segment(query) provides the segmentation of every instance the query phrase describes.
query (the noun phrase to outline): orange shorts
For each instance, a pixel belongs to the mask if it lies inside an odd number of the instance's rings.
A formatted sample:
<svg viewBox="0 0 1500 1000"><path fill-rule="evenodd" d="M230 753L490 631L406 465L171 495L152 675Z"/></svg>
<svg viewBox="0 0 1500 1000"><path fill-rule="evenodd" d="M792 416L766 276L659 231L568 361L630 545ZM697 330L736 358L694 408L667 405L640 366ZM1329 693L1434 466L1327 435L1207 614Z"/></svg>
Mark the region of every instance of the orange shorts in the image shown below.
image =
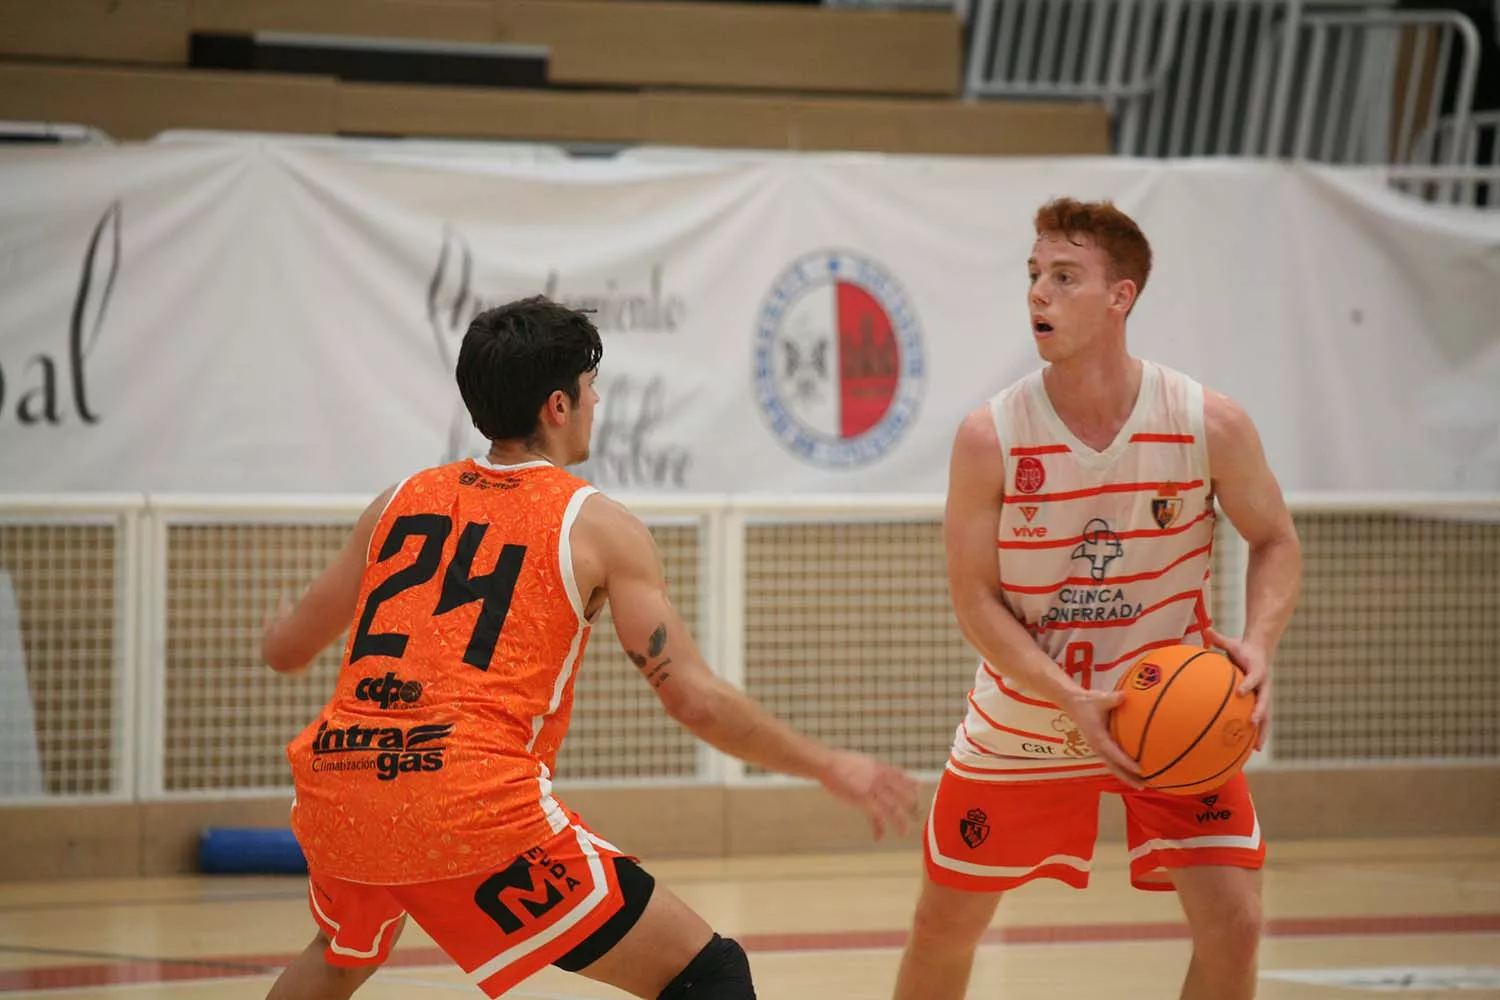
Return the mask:
<svg viewBox="0 0 1500 1000"><path fill-rule="evenodd" d="M626 856L575 820L567 829L501 868L441 881L395 885L372 885L328 877L310 869L309 898L313 916L329 939L324 960L336 966L376 965L387 959L404 915L410 915L483 992L495 998L540 969L559 960L592 935L621 908L623 900L614 859Z"/></svg>
<svg viewBox="0 0 1500 1000"><path fill-rule="evenodd" d="M1246 778L1242 772L1210 795L1178 796L1147 790L1135 791L1110 776L1043 781L997 782L974 780L944 771L924 831L926 870L933 883L971 891L1004 891L1038 878L1056 879L1079 889L1087 886L1098 829L1098 806L1102 793L1121 794L1126 810L1131 882L1139 889L1164 890L1173 888L1166 869L1218 864L1258 870L1264 863L1265 850Z"/></svg>

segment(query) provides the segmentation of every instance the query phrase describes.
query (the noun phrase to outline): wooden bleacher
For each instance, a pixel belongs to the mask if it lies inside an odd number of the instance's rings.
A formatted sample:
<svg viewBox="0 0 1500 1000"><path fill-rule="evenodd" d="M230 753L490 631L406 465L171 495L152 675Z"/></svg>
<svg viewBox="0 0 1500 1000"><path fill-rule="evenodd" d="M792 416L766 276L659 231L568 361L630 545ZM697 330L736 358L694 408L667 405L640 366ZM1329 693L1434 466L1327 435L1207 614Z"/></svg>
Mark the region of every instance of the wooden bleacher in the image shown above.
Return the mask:
<svg viewBox="0 0 1500 1000"><path fill-rule="evenodd" d="M1100 107L1083 105L961 101L961 25L953 15L933 12L892 12L687 0L0 0L0 119L92 124L119 140L146 139L165 129L200 128L331 134L406 135L751 148L1024 155L1108 153L1108 115ZM191 34L256 31L545 46L549 52L549 90L353 82L333 77L189 69Z"/></svg>

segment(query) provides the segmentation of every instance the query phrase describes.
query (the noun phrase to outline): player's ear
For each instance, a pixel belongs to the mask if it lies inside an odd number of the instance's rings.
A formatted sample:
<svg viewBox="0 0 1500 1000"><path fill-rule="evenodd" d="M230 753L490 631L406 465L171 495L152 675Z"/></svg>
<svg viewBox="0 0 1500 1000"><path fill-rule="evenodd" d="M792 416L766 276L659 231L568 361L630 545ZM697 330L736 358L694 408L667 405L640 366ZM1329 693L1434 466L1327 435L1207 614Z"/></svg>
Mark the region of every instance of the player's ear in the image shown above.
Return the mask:
<svg viewBox="0 0 1500 1000"><path fill-rule="evenodd" d="M555 390L549 396L543 405L542 414L544 421L555 424L561 424L566 423L571 402L570 397L563 390Z"/></svg>
<svg viewBox="0 0 1500 1000"><path fill-rule="evenodd" d="M1113 283L1111 290L1111 306L1127 314L1132 310L1138 296L1138 287L1132 279L1122 279Z"/></svg>

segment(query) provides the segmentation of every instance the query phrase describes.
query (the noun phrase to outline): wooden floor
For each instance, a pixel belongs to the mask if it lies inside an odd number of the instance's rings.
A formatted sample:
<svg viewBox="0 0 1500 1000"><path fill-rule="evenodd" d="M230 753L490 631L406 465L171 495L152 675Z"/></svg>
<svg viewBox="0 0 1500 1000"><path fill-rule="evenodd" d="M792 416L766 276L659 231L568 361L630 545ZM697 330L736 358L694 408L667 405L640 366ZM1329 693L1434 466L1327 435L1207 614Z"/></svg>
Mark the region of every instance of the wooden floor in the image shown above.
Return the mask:
<svg viewBox="0 0 1500 1000"><path fill-rule="evenodd" d="M1267 939L1262 955L1262 1000L1335 1000L1436 997L1470 1000L1500 997L1500 837L1443 840L1361 840L1273 844L1267 871ZM262 998L279 968L313 933L301 879L256 877L89 881L0 885L0 998ZM900 854L647 863L649 867L722 931L739 937L751 953L760 997L786 1000L887 999L917 887L919 858ZM1175 897L1129 889L1123 848L1102 845L1089 891L1077 892L1053 883L1034 883L1006 900L979 958L971 997L1028 1000L1173 998L1189 951ZM411 927L390 963L358 995L369 1000L479 996L417 928ZM601 1000L623 995L550 968L522 985L512 997ZM1300 982L1288 976L1363 969L1363 987Z"/></svg>

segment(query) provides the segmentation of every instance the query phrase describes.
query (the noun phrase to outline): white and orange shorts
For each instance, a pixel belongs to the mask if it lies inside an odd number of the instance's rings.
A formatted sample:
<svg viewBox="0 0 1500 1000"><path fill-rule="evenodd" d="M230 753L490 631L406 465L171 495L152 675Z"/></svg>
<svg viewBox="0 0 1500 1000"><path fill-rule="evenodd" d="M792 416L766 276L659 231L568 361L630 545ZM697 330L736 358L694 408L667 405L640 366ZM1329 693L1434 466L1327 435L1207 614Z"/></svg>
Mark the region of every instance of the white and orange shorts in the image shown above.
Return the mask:
<svg viewBox="0 0 1500 1000"><path fill-rule="evenodd" d="M1121 794L1126 812L1131 882L1137 889L1171 890L1168 869L1212 865L1259 869L1264 863L1265 849L1246 778L1242 772L1211 794L1184 797L1129 788L1111 776L1016 782L975 780L944 771L924 831L926 870L936 884L971 891L1005 891L1035 879L1051 878L1080 889L1087 886L1098 829L1098 808L1101 794Z"/></svg>
<svg viewBox="0 0 1500 1000"><path fill-rule="evenodd" d="M404 917L409 914L485 994L496 998L542 968L563 958L602 928L625 905L615 861L626 856L576 821L554 838L497 869L439 881L394 885L375 885L334 878L309 869L309 904L315 919L329 940L324 957L329 964L340 966L378 965L387 959Z"/></svg>

